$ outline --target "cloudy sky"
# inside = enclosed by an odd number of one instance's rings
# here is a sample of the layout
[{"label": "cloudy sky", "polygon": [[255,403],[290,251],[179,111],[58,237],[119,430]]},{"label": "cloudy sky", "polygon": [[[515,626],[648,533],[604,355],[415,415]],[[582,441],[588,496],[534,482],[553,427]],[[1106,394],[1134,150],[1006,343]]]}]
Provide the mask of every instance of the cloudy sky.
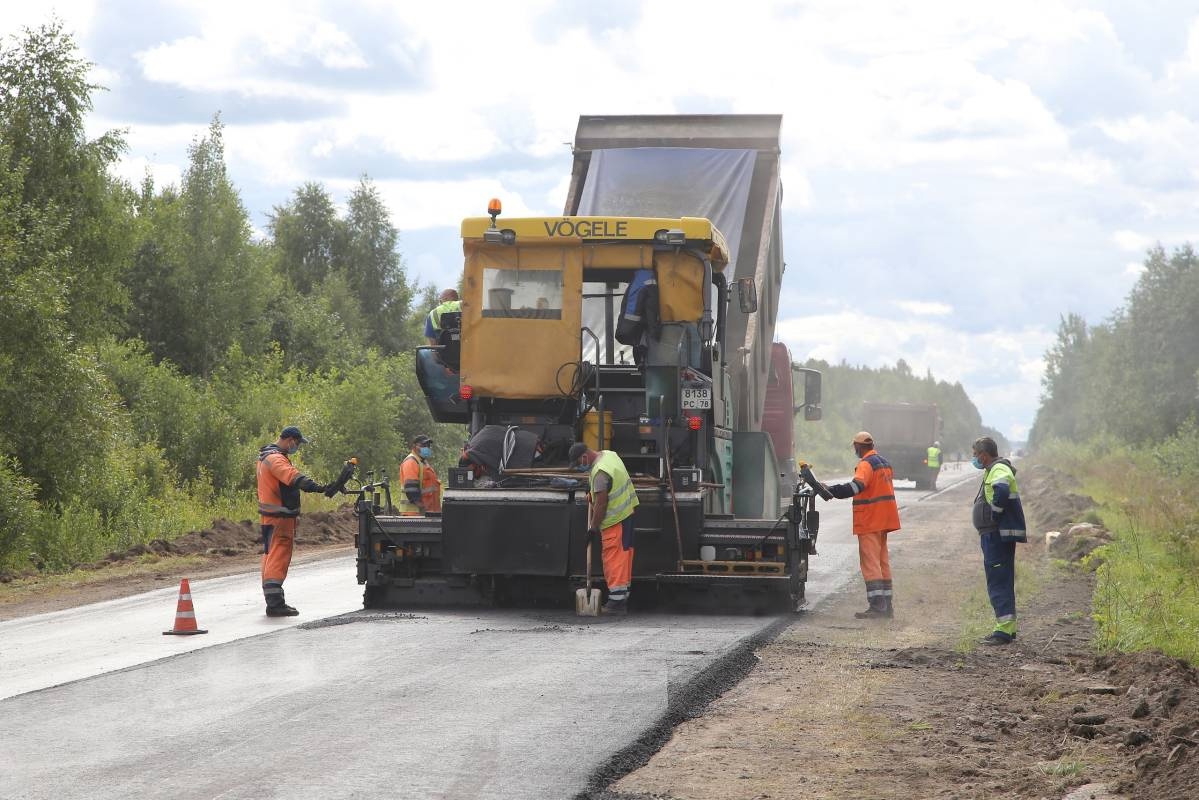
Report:
[{"label": "cloudy sky", "polygon": [[229,169],[257,226],[304,181],[319,180],[341,201],[364,172],[379,185],[391,209],[410,273],[437,286],[454,283],[460,267],[459,220],[481,214],[489,197],[503,197],[506,213],[559,214],[564,203],[574,129],[580,113],[783,113],[784,238],[787,267],[779,334],[796,356],[879,366],[904,358],[917,372],[963,383],[990,425],[1023,439],[1038,405],[1043,354],[1064,311],[1100,323],[1118,307],[1135,280],[1147,246],[1199,240],[1199,5],[1194,0],[982,3],[821,0],[817,2],[454,2],[161,2],[0,0],[0,33],[9,34],[57,14],[76,37],[106,92],[97,97],[91,129],[124,128],[130,148],[120,172],[135,182],[149,169],[160,183],[178,182],[190,143],[219,111],[225,124]]}]

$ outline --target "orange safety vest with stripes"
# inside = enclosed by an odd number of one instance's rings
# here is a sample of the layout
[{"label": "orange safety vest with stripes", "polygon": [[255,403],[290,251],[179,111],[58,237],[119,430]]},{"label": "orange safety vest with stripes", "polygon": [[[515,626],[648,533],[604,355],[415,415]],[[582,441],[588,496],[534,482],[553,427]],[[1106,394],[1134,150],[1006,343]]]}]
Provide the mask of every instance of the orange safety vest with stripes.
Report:
[{"label": "orange safety vest with stripes", "polygon": [[259,452],[256,471],[257,479],[258,510],[267,525],[270,518],[291,518],[300,516],[300,483],[304,480],[304,476],[290,461],[287,455],[274,444],[263,447]]},{"label": "orange safety vest with stripes", "polygon": [[[441,512],[441,482],[432,466],[411,452],[400,464],[399,474],[402,491],[399,504],[400,515],[418,515],[425,512]],[[407,498],[409,489],[419,489],[422,507],[420,509]]]},{"label": "orange safety vest with stripes", "polygon": [[885,533],[899,530],[900,524],[897,504],[893,487],[892,466],[873,449],[862,456],[856,468],[853,481],[863,488],[853,496],[853,533],[857,535],[867,533]]}]

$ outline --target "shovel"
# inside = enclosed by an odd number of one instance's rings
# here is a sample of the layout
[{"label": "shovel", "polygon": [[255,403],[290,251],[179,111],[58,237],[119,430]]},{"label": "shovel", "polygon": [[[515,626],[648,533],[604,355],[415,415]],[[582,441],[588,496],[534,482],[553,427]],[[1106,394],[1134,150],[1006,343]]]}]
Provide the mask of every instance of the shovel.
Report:
[{"label": "shovel", "polygon": [[581,616],[599,616],[599,610],[601,593],[598,588],[593,590],[591,586],[591,568],[592,538],[589,534],[586,549],[586,588],[576,589],[576,615]]}]

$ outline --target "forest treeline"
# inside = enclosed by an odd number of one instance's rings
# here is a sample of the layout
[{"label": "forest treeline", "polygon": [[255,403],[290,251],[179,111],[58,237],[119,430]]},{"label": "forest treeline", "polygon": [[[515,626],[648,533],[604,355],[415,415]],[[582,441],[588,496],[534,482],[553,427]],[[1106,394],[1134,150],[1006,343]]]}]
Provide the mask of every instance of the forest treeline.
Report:
[{"label": "forest treeline", "polygon": [[423,309],[432,306],[431,286],[421,293],[408,279],[397,247],[399,235],[376,188],[364,177],[340,213],[321,184],[306,183],[271,214],[266,236],[258,239],[227,169],[219,116],[191,146],[180,184],[159,187],[148,177],[137,187],[114,176],[112,168],[126,149],[120,130],[89,139],[84,124],[97,90],[71,36],[53,22],[0,47],[0,572],[67,567],[116,549],[209,526],[216,515],[250,516],[255,452],[287,423],[299,424],[313,442],[302,451],[303,468],[319,480],[330,479],[350,453],[370,465],[393,472],[411,434],[426,431],[442,438],[443,452],[455,449],[458,441],[432,425],[413,375],[410,353],[422,339]]},{"label": "forest treeline", "polygon": [[821,421],[808,422],[799,417],[796,423],[796,457],[812,463],[818,471],[830,468],[851,468],[856,461],[851,444],[852,436],[863,428],[862,408],[865,401],[888,403],[936,403],[942,418],[941,446],[948,459],[962,454],[968,461],[972,442],[979,436],[987,435],[996,439],[1002,453],[1010,453],[1011,445],[1000,432],[983,424],[978,410],[961,384],[938,380],[929,372],[922,376],[915,374],[905,360],[901,359],[895,365],[878,368],[850,365],[845,362],[833,364],[820,360],[809,360],[803,366],[820,370],[823,376],[822,399],[824,415]]},{"label": "forest treeline", "polygon": [[1102,644],[1118,649],[1160,649],[1199,664],[1199,502],[1192,487],[1199,483],[1199,295],[1199,258],[1190,244],[1167,253],[1159,244],[1147,253],[1141,274],[1122,307],[1100,324],[1090,325],[1074,312],[1062,316],[1055,342],[1047,353],[1042,399],[1030,437],[1039,458],[1060,467],[1077,478],[1083,490],[1100,502],[1103,522],[1117,534],[1114,542],[1097,553],[1098,575],[1094,606]]}]

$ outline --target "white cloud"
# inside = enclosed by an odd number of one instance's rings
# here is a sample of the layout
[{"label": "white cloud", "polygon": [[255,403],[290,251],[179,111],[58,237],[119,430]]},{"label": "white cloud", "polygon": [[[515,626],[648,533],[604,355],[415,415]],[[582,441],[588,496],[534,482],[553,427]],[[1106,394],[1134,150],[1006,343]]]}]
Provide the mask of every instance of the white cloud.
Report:
[{"label": "white cloud", "polygon": [[1131,230],[1118,230],[1112,236],[1112,241],[1116,243],[1120,248],[1126,251],[1144,251],[1153,243],[1150,238]]},{"label": "white cloud", "polygon": [[[493,197],[503,198],[505,216],[530,216],[532,212],[520,194],[495,179],[480,179],[431,181],[381,179],[373,181],[392,216],[392,220],[401,231],[408,230],[452,226],[456,229],[464,218],[485,216],[486,202]],[[357,184],[357,179],[327,181],[328,188],[336,194],[349,194]]]},{"label": "white cloud", "polygon": [[149,80],[193,89],[230,90],[252,95],[270,95],[311,99],[329,95],[328,90],[317,90],[301,81],[278,78],[273,74],[283,67],[295,68],[311,62],[329,70],[363,70],[368,63],[351,37],[333,22],[305,9],[304,4],[273,2],[237,3],[200,4],[197,9],[201,17],[200,33],[165,42],[136,54],[144,75]]},{"label": "white cloud", "polygon": [[953,313],[953,307],[945,303],[934,301],[897,301],[896,305],[900,308],[916,316],[946,316]]},{"label": "white cloud", "polygon": [[178,164],[171,162],[154,162],[141,155],[124,159],[116,164],[112,169],[113,174],[127,181],[135,187],[139,187],[148,173],[151,178],[155,187],[164,187],[171,184],[180,185],[182,176],[181,170]]}]

